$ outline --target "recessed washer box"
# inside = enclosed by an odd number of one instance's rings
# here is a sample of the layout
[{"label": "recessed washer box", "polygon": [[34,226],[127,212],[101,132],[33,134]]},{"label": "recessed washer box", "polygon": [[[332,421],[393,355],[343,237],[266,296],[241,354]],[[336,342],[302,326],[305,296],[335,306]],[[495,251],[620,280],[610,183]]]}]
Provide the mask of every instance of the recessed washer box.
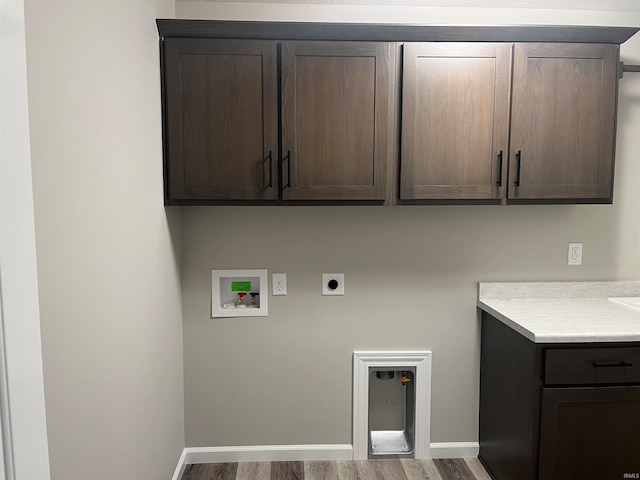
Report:
[{"label": "recessed washer box", "polygon": [[245,317],[268,316],[268,282],[266,269],[232,269],[230,270],[212,270],[212,318],[221,317]]}]

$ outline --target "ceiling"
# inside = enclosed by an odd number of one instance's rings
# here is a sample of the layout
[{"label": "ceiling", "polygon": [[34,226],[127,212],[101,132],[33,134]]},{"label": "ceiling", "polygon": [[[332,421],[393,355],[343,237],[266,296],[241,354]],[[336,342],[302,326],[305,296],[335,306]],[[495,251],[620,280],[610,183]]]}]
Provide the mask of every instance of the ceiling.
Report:
[{"label": "ceiling", "polygon": [[[547,9],[582,10],[623,11],[640,12],[640,0],[634,0],[195,0],[205,2],[216,3],[273,3],[296,4],[359,5],[411,6],[438,7],[470,7],[493,8],[524,8]],[[185,2],[194,0],[176,0],[176,2]]]}]

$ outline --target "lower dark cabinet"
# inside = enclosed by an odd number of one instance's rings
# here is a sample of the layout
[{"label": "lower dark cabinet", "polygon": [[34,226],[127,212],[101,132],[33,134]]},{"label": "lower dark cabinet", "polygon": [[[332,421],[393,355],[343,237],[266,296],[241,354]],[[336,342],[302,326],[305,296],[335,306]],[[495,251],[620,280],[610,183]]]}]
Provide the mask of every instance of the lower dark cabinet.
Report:
[{"label": "lower dark cabinet", "polygon": [[590,343],[548,344],[534,343],[487,313],[483,311],[482,328],[480,406],[480,459],[495,480],[611,480],[640,477],[640,370],[637,360],[639,343]]},{"label": "lower dark cabinet", "polygon": [[540,444],[539,479],[558,480],[563,479],[597,480],[633,478],[640,478],[640,386],[625,386],[605,387],[600,386],[577,388],[543,388]]}]

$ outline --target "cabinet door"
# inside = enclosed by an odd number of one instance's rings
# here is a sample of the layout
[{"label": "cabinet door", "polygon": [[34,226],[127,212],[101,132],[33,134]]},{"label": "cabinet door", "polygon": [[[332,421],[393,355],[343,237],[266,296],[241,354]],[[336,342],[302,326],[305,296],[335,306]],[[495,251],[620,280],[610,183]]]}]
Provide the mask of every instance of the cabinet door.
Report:
[{"label": "cabinet door", "polygon": [[400,198],[409,200],[486,199],[500,199],[505,197],[509,115],[511,59],[512,44],[446,43],[408,43],[404,45],[403,60],[401,184]]},{"label": "cabinet door", "polygon": [[516,44],[514,63],[512,122],[510,157],[510,174],[508,194],[510,199],[579,199],[604,202],[611,200],[615,138],[615,118],[617,95],[618,45],[573,44]]},{"label": "cabinet door", "polygon": [[282,151],[283,199],[292,200],[385,200],[387,167],[391,157],[388,151],[392,134],[389,118],[392,114],[392,44],[369,42],[286,42],[282,46]]},{"label": "cabinet door", "polygon": [[563,480],[570,479],[593,480],[635,478],[640,478],[640,387],[628,387],[542,388],[542,408],[540,454],[538,480]]},{"label": "cabinet door", "polygon": [[274,42],[167,38],[165,42],[164,68],[165,72],[165,136],[167,144],[165,148],[165,172],[168,202],[187,200],[251,200],[278,199],[277,150],[277,46]]}]

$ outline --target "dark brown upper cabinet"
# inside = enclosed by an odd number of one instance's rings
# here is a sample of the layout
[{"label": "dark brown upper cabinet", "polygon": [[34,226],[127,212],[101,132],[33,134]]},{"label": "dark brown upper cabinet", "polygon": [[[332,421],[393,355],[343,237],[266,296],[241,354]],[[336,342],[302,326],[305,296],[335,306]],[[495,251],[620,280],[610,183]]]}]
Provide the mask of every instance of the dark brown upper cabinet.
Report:
[{"label": "dark brown upper cabinet", "polygon": [[[394,137],[389,121],[395,97],[392,87],[392,47],[389,43],[341,42],[276,42],[266,41],[169,38],[165,40],[164,55],[165,85],[167,203],[174,204],[225,201],[274,201],[278,200],[365,201],[383,202],[387,198],[388,166],[392,158],[390,151]],[[282,99],[280,124],[278,100],[279,93]],[[278,47],[282,49],[278,72]]]},{"label": "dark brown upper cabinet", "polygon": [[164,45],[165,97],[165,187],[167,203],[186,201],[217,200],[272,200],[278,198],[278,168],[277,43],[264,41],[167,38]]},{"label": "dark brown upper cabinet", "polygon": [[364,42],[285,42],[282,46],[282,168],[283,182],[282,197],[286,200],[359,200],[384,201],[387,194],[386,184],[391,155],[389,149],[394,138],[390,122],[395,94],[392,90],[392,55],[394,51],[390,43]]},{"label": "dark brown upper cabinet", "polygon": [[492,43],[408,43],[403,46],[402,135],[400,200],[500,200],[506,196],[511,64],[512,45]]},{"label": "dark brown upper cabinet", "polygon": [[402,146],[400,199],[405,200],[527,202],[610,202],[612,198],[618,71],[618,46],[597,44],[518,43],[512,44],[421,44],[405,44],[403,58]]},{"label": "dark brown upper cabinet", "polygon": [[608,203],[612,198],[619,57],[619,45],[638,32],[638,27],[384,25],[277,22],[247,22],[158,19],[162,69],[165,200],[166,205],[340,203]]},{"label": "dark brown upper cabinet", "polygon": [[513,84],[513,98],[511,131],[509,199],[520,200],[566,200],[610,202],[612,198],[618,77],[618,45],[576,44],[536,44],[515,44]]}]

